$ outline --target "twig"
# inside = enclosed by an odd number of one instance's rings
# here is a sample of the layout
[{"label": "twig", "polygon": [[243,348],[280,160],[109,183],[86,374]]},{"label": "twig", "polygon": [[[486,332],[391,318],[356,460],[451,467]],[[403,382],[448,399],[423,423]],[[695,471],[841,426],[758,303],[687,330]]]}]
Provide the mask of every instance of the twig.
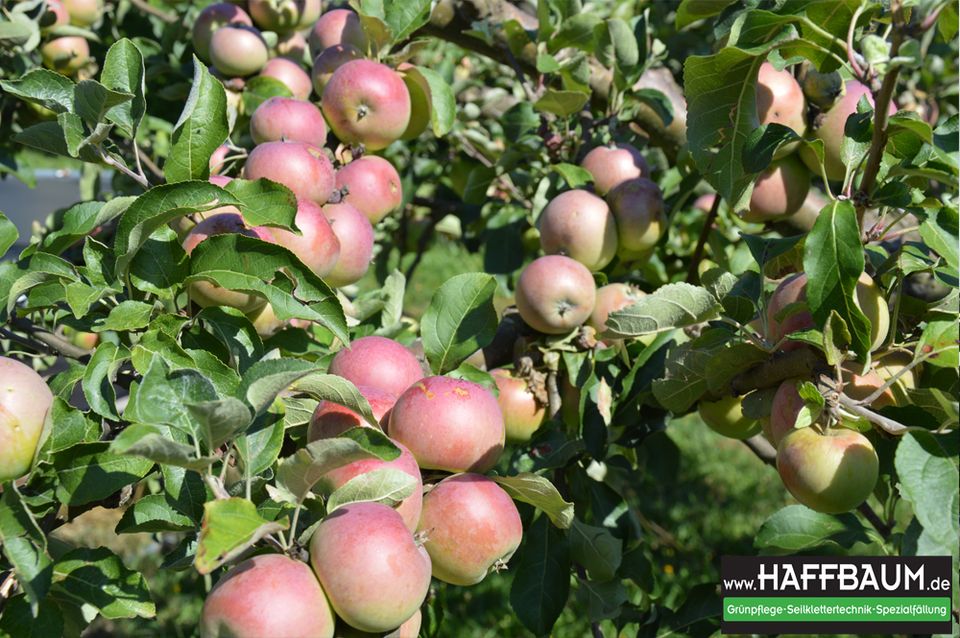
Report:
[{"label": "twig", "polygon": [[[79,359],[90,355],[92,351],[75,345],[55,334],[37,326],[25,319],[19,318],[12,318],[10,324],[13,328],[29,334],[29,341],[21,337],[17,337],[18,341],[34,349],[45,350],[54,354],[60,354],[75,359]],[[8,335],[17,336],[4,330]]]},{"label": "twig", "polygon": [[950,2],[944,2],[937,6],[922,22],[919,26],[919,30],[923,32],[927,31],[934,26],[941,12]]},{"label": "twig", "polygon": [[[875,114],[873,131],[867,163],[861,182],[859,192],[860,197],[856,197],[858,220],[862,220],[871,193],[875,185],[888,135],[887,129],[888,107],[896,87],[897,79],[901,66],[894,66],[884,77],[880,90],[874,96],[874,108]],[[889,57],[893,59],[897,56],[903,39],[902,28],[902,7],[899,0],[893,0],[891,4],[894,26]]]},{"label": "twig", "polygon": [[134,143],[134,148],[138,158],[142,158],[142,162],[150,171],[155,176],[160,179],[165,179],[163,171],[152,159],[146,152],[142,151],[136,143]]},{"label": "twig", "polygon": [[846,50],[848,61],[856,77],[866,84],[868,80],[864,71],[860,66],[857,60],[857,55],[853,45],[853,38],[859,18],[865,8],[865,4],[860,4],[855,11],[852,17],[848,30],[846,44]]},{"label": "twig", "polygon": [[692,257],[686,280],[689,283],[697,283],[699,280],[699,274],[698,270],[700,261],[702,260],[705,247],[707,241],[713,225],[717,217],[721,198],[720,194],[716,194],[700,234],[696,248]]},{"label": "twig", "polygon": [[123,164],[117,161],[105,152],[101,151],[100,154],[101,160],[107,165],[112,167],[131,178],[146,190],[150,189],[151,185],[144,175],[136,173]]},{"label": "twig", "polygon": [[873,510],[867,502],[865,501],[858,506],[858,510],[872,525],[885,540],[889,537],[891,530],[890,526],[883,522],[879,516]]},{"label": "twig", "polygon": [[151,5],[145,0],[131,0],[132,4],[142,11],[158,18],[165,22],[172,24],[179,21],[179,17],[174,14],[167,13]]},{"label": "twig", "polygon": [[761,460],[768,465],[776,465],[776,450],[766,438],[758,434],[741,441]]},{"label": "twig", "polygon": [[823,364],[821,357],[812,349],[802,348],[788,352],[774,354],[770,359],[759,364],[738,375],[732,379],[730,386],[731,391],[737,395],[741,395],[753,390],[773,387],[790,378],[811,376],[815,370]]},{"label": "twig", "polygon": [[899,436],[906,434],[911,428],[897,421],[879,414],[861,405],[856,401],[841,393],[839,396],[839,402],[842,407],[856,415],[864,418],[876,425],[884,431],[892,435]]},{"label": "twig", "polygon": [[925,354],[913,360],[895,373],[882,385],[865,398],[855,402],[859,405],[870,405],[880,397],[885,392],[896,383],[899,378],[925,361],[951,349],[951,345],[935,350]]}]

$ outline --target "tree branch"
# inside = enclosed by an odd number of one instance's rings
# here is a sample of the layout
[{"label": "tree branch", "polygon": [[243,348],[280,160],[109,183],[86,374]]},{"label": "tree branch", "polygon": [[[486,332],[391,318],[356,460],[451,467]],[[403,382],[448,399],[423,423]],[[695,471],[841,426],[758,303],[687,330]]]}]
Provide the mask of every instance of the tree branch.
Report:
[{"label": "tree branch", "polygon": [[[868,205],[870,195],[874,188],[888,136],[887,126],[889,105],[896,87],[900,66],[893,66],[884,77],[880,90],[874,94],[874,126],[868,158],[856,200],[858,219],[862,220],[863,215]],[[902,7],[899,0],[894,0],[891,4],[894,23],[889,58],[893,59],[897,56],[903,39],[903,26]]]},{"label": "tree branch", "polygon": [[776,462],[776,450],[766,438],[758,434],[742,441],[760,460],[769,465],[775,466]]},{"label": "tree branch", "polygon": [[22,337],[17,340],[39,351],[44,350],[52,354],[59,354],[75,359],[79,359],[90,355],[92,351],[75,345],[55,334],[42,328],[23,318],[11,318],[10,326],[29,335],[29,341],[25,342]]},{"label": "tree branch", "polygon": [[698,242],[691,261],[686,280],[689,283],[699,283],[699,275],[698,268],[703,255],[708,238],[718,214],[719,206],[722,198],[719,194],[715,194],[712,205],[700,234]]}]

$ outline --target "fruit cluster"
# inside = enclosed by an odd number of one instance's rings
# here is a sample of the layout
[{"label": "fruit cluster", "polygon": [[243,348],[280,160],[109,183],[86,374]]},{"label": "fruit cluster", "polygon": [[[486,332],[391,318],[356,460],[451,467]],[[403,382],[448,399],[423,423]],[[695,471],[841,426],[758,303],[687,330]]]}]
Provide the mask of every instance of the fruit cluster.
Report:
[{"label": "fruit cluster", "polygon": [[516,285],[516,303],[520,315],[529,326],[544,334],[564,334],[583,324],[591,325],[601,337],[606,336],[608,315],[635,302],[644,294],[624,283],[612,283],[597,289],[591,273],[602,270],[618,257],[621,261],[636,261],[649,254],[666,228],[662,194],[656,183],[650,179],[650,168],[641,153],[631,145],[622,143],[592,148],[583,159],[581,165],[593,178],[593,191],[574,189],[563,192],[552,199],[543,210],[538,221],[541,248],[546,255],[535,260],[523,269]]},{"label": "fruit cluster", "polygon": [[46,14],[41,22],[49,36],[40,48],[44,64],[49,68],[68,75],[75,73],[87,65],[91,61],[89,44],[84,37],[77,35],[56,35],[57,28],[71,25],[82,28],[88,28],[93,25],[100,19],[103,9],[101,0],[46,0]]},{"label": "fruit cluster", "polygon": [[[316,489],[326,496],[360,475],[389,467],[414,477],[417,488],[394,509],[378,503],[353,503],[334,510],[317,526],[308,548],[316,580],[302,564],[276,556],[258,556],[233,569],[216,587],[204,605],[203,635],[256,636],[268,626],[275,635],[333,635],[333,614],[354,629],[369,632],[397,631],[397,636],[418,635],[420,609],[432,576],[450,584],[467,586],[481,582],[489,571],[501,568],[519,546],[523,531],[519,513],[511,498],[495,481],[483,475],[497,463],[504,446],[504,417],[493,394],[477,383],[443,376],[425,376],[419,360],[401,344],[383,337],[373,336],[357,339],[333,357],[328,371],[353,382],[367,400],[377,421],[371,423],[349,408],[330,401],[320,401],[309,423],[308,441],[336,437],[357,426],[384,430],[402,453],[395,460],[362,459],[330,471],[321,478]],[[278,596],[298,601],[290,604],[293,614],[275,608],[254,618],[238,610],[243,601]],[[424,487],[422,470],[454,473]],[[262,572],[259,578],[244,576],[248,572]],[[290,571],[289,580],[280,576]]]},{"label": "fruit cluster", "polygon": [[[699,413],[704,423],[721,435],[737,439],[745,439],[761,433],[777,450],[777,467],[783,483],[797,500],[814,510],[829,513],[838,513],[852,510],[871,494],[878,479],[878,458],[869,437],[860,432],[856,420],[845,417],[833,422],[825,418],[799,420],[806,403],[799,390],[800,383],[814,383],[814,377],[789,379],[781,383],[770,401],[768,417],[752,418],[744,414],[743,397],[730,396],[699,401]],[[806,305],[807,276],[802,272],[784,278],[771,295],[766,310],[765,322],[756,321],[757,336],[778,347],[783,353],[811,347],[800,340],[790,339],[791,334],[817,327]],[[839,387],[845,395],[856,401],[865,400],[876,394],[871,403],[877,409],[903,401],[905,388],[915,387],[915,368],[909,369],[892,384],[886,383],[909,363],[893,352],[883,354],[866,372],[850,363],[843,364]],[[881,290],[868,274],[863,273],[857,285],[854,300],[871,324],[871,350],[877,351],[886,341],[889,329],[889,309]]]},{"label": "fruit cluster", "polygon": [[[854,79],[838,86],[839,94],[824,95],[823,82],[815,82],[811,76],[802,87],[789,69],[778,70],[768,62],[764,62],[759,69],[756,86],[757,127],[775,123],[788,128],[799,137],[823,142],[823,171],[821,175],[820,160],[811,146],[797,139],[781,144],[774,154],[774,161],[756,179],[748,206],[741,216],[746,221],[762,223],[784,219],[798,213],[811,191],[811,173],[831,181],[844,181],[846,168],[841,156],[841,142],[848,117],[857,112],[858,101],[863,98],[873,107],[873,101],[869,88]],[[819,108],[811,110],[808,106],[808,98]],[[897,110],[892,102],[888,107],[891,114]],[[819,75],[810,70],[810,76]]]},{"label": "fruit cluster", "polygon": [[[224,187],[232,178],[224,174],[238,169],[237,164],[244,159],[240,176],[249,180],[264,178],[287,186],[297,198],[298,206],[295,222],[301,234],[273,228],[249,228],[235,207],[218,208],[197,217],[176,222],[188,253],[207,236],[235,231],[286,247],[329,285],[340,288],[357,282],[367,272],[375,251],[375,225],[402,204],[403,194],[400,176],[388,159],[367,153],[380,151],[397,139],[414,139],[424,131],[430,118],[429,87],[417,68],[404,62],[396,69],[363,57],[371,49],[356,14],[344,8],[320,13],[319,2],[281,2],[251,1],[248,12],[232,3],[215,3],[202,10],[193,26],[193,44],[199,58],[209,61],[230,87],[254,74],[274,79],[289,89],[291,97],[274,96],[262,102],[249,116],[249,138],[254,147],[248,152],[226,143],[210,159],[211,182]],[[283,327],[262,297],[223,290],[208,282],[194,282],[188,292],[198,306],[229,305],[248,313],[264,335]],[[328,127],[342,145],[336,155],[327,149]],[[300,63],[308,48],[313,58],[312,78]],[[272,51],[257,27],[278,36]],[[320,106],[310,100],[313,90],[320,98]]]}]

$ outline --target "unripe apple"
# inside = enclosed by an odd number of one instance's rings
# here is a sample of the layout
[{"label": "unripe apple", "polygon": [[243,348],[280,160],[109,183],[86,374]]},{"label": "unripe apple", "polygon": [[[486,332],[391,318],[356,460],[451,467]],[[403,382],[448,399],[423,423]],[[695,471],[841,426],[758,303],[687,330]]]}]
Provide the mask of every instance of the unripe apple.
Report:
[{"label": "unripe apple", "polygon": [[[907,352],[897,351],[885,354],[876,362],[875,371],[886,383],[910,364],[914,358]],[[891,388],[896,400],[896,405],[905,405],[910,403],[908,391],[915,390],[918,386],[919,365],[911,368],[896,378]]]},{"label": "unripe apple", "polygon": [[786,157],[774,162],[757,177],[749,204],[749,208],[742,216],[744,220],[752,222],[764,222],[792,215],[798,211],[806,199],[810,186],[810,173],[799,159],[792,157]]},{"label": "unripe apple", "polygon": [[89,45],[84,37],[74,36],[56,37],[43,44],[40,49],[44,65],[49,68],[65,75],[72,75],[88,63],[90,59],[90,52]]},{"label": "unripe apple", "polygon": [[347,379],[358,386],[368,386],[396,396],[424,377],[423,368],[415,356],[404,346],[388,338],[377,336],[367,336],[355,340],[347,347],[336,353],[329,366],[329,372]]},{"label": "unripe apple", "polygon": [[550,201],[543,210],[538,220],[541,247],[545,253],[565,255],[579,262],[592,271],[602,270],[615,257],[618,246],[618,236],[616,223],[608,205],[602,198],[580,189],[572,189],[559,194]]},{"label": "unripe apple", "polygon": [[321,8],[320,0],[248,0],[248,6],[250,14],[260,29],[280,33],[286,33],[309,25],[320,16]]},{"label": "unripe apple", "polygon": [[411,108],[410,96],[405,84],[398,73],[385,65],[368,60],[353,60],[342,65],[334,72],[323,91],[322,108],[331,128],[341,142],[348,144],[363,144],[369,152],[383,149],[402,135],[409,124]]},{"label": "unripe apple", "polygon": [[334,189],[334,172],[332,163],[322,148],[303,142],[293,142],[275,141],[258,145],[251,151],[244,168],[244,178],[251,179],[266,178],[285,185],[300,199],[306,199],[322,206],[327,203]]},{"label": "unripe apple", "polygon": [[[188,294],[193,302],[202,307],[217,306],[227,306],[236,308],[245,313],[251,313],[261,308],[267,302],[264,298],[255,294],[224,289],[209,281],[196,281],[188,285]],[[248,236],[270,241],[269,235],[261,229],[251,229],[246,227],[242,217],[235,213],[222,213],[204,218],[189,232],[183,242],[183,248],[189,256],[198,244],[210,236],[228,233],[238,233]]]},{"label": "unripe apple", "polygon": [[491,371],[499,391],[498,401],[504,420],[506,440],[515,443],[522,443],[530,440],[534,434],[546,420],[546,406],[540,403],[530,389],[526,380],[515,376],[510,370],[499,368]]},{"label": "unripe apple", "polygon": [[302,142],[321,148],[326,142],[326,127],[322,113],[314,104],[306,100],[276,96],[261,103],[250,118],[250,130],[251,136],[256,144],[281,141]]},{"label": "unripe apple", "polygon": [[400,139],[407,141],[413,140],[419,137],[427,128],[431,122],[432,108],[432,94],[426,78],[418,71],[414,65],[404,62],[397,66],[409,93],[411,102],[411,114],[409,124]]},{"label": "unripe apple", "polygon": [[[610,340],[611,336],[607,334],[607,320],[610,313],[621,310],[634,304],[645,296],[644,292],[632,286],[622,283],[613,283],[597,288],[596,299],[594,309],[587,321],[587,325],[593,327],[599,337],[605,340]],[[649,346],[656,338],[656,334],[640,336],[637,340]]]},{"label": "unripe apple", "polygon": [[309,37],[310,54],[315,57],[327,48],[337,45],[350,45],[363,52],[367,50],[368,42],[357,13],[346,9],[333,9],[322,14],[311,30]]},{"label": "unripe apple", "polygon": [[[806,102],[802,89],[797,81],[788,70],[778,71],[769,62],[764,62],[759,69],[756,90],[756,106],[760,125],[777,123],[792,129],[798,136],[803,137],[806,131]],[[776,151],[775,159],[782,158],[796,150],[799,140],[782,146]]]},{"label": "unripe apple", "polygon": [[88,350],[94,349],[99,341],[99,335],[96,333],[79,331],[69,326],[63,326],[63,335],[75,346]]},{"label": "unripe apple", "polygon": [[425,495],[419,527],[419,531],[427,536],[425,546],[431,558],[434,578],[456,585],[467,586],[481,582],[490,571],[504,566],[521,543],[523,531],[521,519],[513,500],[495,481],[482,475],[469,473],[448,477],[439,483]]},{"label": "unripe apple", "polygon": [[268,48],[259,31],[252,27],[240,25],[227,25],[216,30],[211,37],[210,44],[210,56],[212,64],[218,72],[229,78],[250,76],[260,71],[268,61]]},{"label": "unripe apple", "polygon": [[[857,111],[857,105],[861,97],[865,96],[871,107],[875,106],[869,88],[854,79],[846,82],[844,95],[827,111],[818,118],[813,131],[813,136],[824,143],[824,167],[828,180],[839,181],[844,179],[846,169],[842,161],[840,151],[847,119],[851,115]],[[806,147],[801,147],[800,156],[814,174],[820,175],[819,163],[814,153]],[[888,114],[896,113],[896,105],[891,101],[888,107]]]},{"label": "unripe apple", "polygon": [[417,544],[398,513],[386,505],[369,502],[360,502],[342,506],[322,520],[310,542],[310,561],[336,614],[349,625],[367,632],[385,632],[395,629],[414,615],[426,597],[430,583],[431,562],[426,550]]},{"label": "unripe apple", "polygon": [[566,333],[581,325],[591,316],[596,300],[596,287],[590,271],[577,261],[563,255],[548,255],[537,259],[527,265],[521,273],[516,286],[516,302],[521,318],[534,329],[547,334],[561,334]]},{"label": "unripe apple", "polygon": [[[807,277],[805,273],[797,273],[785,279],[780,283],[768,302],[767,313],[769,340],[775,343],[790,333],[816,327],[813,318],[805,306]],[[888,333],[890,320],[888,307],[880,289],[868,274],[862,272],[856,284],[854,301],[870,322],[871,329],[870,338],[872,351],[878,348],[885,340]],[[794,350],[804,345],[799,342],[787,341],[780,346],[785,351]],[[787,310],[785,316],[778,320],[777,316],[789,306],[798,303],[804,304],[792,310]]]},{"label": "unripe apple", "polygon": [[348,62],[363,58],[362,52],[354,46],[347,44],[330,46],[321,52],[314,58],[311,76],[315,93],[322,96],[324,89],[335,71]]},{"label": "unripe apple", "polygon": [[714,431],[723,436],[735,439],[746,439],[757,434],[762,430],[759,422],[744,415],[742,409],[742,397],[732,395],[723,397],[715,401],[700,400],[698,408],[699,414],[704,423]]},{"label": "unripe apple", "polygon": [[251,321],[256,332],[263,339],[269,338],[289,325],[287,321],[282,321],[277,317],[271,303],[266,303],[261,309],[250,314],[248,317]]},{"label": "unripe apple", "polygon": [[298,235],[291,231],[278,228],[267,228],[266,230],[272,237],[274,242],[285,247],[291,251],[315,274],[322,278],[332,271],[338,260],[341,250],[339,241],[320,206],[310,200],[298,200],[295,224],[302,234]]},{"label": "unripe apple", "polygon": [[616,221],[621,255],[629,256],[644,252],[654,247],[667,226],[663,207],[663,196],[656,183],[646,178],[640,177],[620,184],[608,194],[607,199]]},{"label": "unripe apple", "polygon": [[621,184],[640,177],[650,178],[650,168],[642,154],[632,145],[624,143],[597,147],[588,152],[581,162],[581,167],[587,170],[592,176],[594,180],[594,189],[599,195],[603,196]]},{"label": "unripe apple", "polygon": [[49,20],[50,22],[44,26],[44,29],[51,29],[58,26],[63,26],[69,24],[70,18],[68,11],[63,4],[62,0],[47,0],[45,11],[51,15],[50,17],[44,16],[44,21]]},{"label": "unripe apple", "polygon": [[402,393],[391,411],[388,429],[390,436],[409,448],[421,468],[458,472],[485,472],[495,465],[503,449],[505,436],[504,419],[496,399],[486,388],[473,382],[447,377],[435,376],[422,379]]},{"label": "unripe apple", "polygon": [[[853,364],[848,363],[842,368],[843,393],[856,401],[864,400],[887,383],[885,379],[872,369],[860,374],[854,371]],[[872,409],[878,409],[896,404],[895,396],[890,388],[886,388],[871,404]]]},{"label": "unripe apple", "polygon": [[299,65],[305,59],[308,49],[307,41],[303,34],[295,31],[279,36],[276,44],[273,49],[276,56],[285,58],[293,61]]},{"label": "unripe apple", "polygon": [[262,554],[246,560],[229,571],[212,590],[204,603],[200,624],[200,638],[263,638],[267,636],[290,638],[333,638],[335,619],[320,584],[308,565],[280,554]]},{"label": "unripe apple", "polygon": [[199,13],[194,23],[192,31],[192,40],[194,49],[198,57],[206,62],[210,62],[210,44],[213,33],[221,27],[230,24],[254,26],[250,16],[241,8],[228,2],[219,2],[207,6]]},{"label": "unripe apple", "polygon": [[27,473],[31,468],[47,414],[52,404],[53,394],[40,375],[30,367],[14,359],[0,356],[0,482],[19,478]]},{"label": "unripe apple", "polygon": [[795,428],[797,417],[804,406],[804,402],[798,391],[798,386],[801,380],[795,379],[789,379],[782,382],[778,387],[771,406],[770,423],[767,435],[774,447],[778,447],[781,440]]},{"label": "unripe apple", "polygon": [[403,199],[402,181],[397,171],[388,160],[378,156],[366,155],[350,162],[339,169],[336,175],[336,188],[347,190],[344,200],[366,215],[372,224],[377,224],[387,215],[400,207]]},{"label": "unripe apple", "polygon": [[373,226],[364,214],[348,203],[324,205],[323,210],[341,247],[340,255],[332,269],[323,279],[332,287],[343,287],[357,282],[365,275],[372,261],[375,237]]},{"label": "unripe apple", "polygon": [[225,167],[225,161],[230,152],[230,148],[225,143],[215,149],[209,160],[209,167],[211,176],[215,176],[222,172]]},{"label": "unripe apple", "polygon": [[794,430],[785,436],[780,443],[777,455],[777,467],[783,482],[792,495],[800,502],[815,511],[834,514],[850,511],[869,497],[877,481],[879,470],[878,457],[872,444],[862,433],[844,428],[831,428],[823,435],[811,426]]},{"label": "unripe apple", "polygon": [[[310,76],[299,64],[285,57],[276,57],[269,60],[260,72],[260,76],[273,78],[283,83],[291,92],[294,98],[301,100],[307,100],[312,92],[312,84]],[[323,139],[318,145],[322,145],[325,141],[325,123]]]},{"label": "unripe apple", "polygon": [[96,23],[101,17],[103,10],[102,0],[63,0],[63,4],[70,16],[70,22],[74,25],[81,27],[89,27]]}]

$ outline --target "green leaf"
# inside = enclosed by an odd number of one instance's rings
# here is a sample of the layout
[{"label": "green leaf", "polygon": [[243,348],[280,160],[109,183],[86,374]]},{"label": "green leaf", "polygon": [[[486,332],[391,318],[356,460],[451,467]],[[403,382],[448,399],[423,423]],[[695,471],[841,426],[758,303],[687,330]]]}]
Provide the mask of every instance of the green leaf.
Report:
[{"label": "green leaf", "polygon": [[[63,398],[56,396],[47,415],[47,425],[45,425],[45,438],[41,444],[42,452],[55,453],[61,451],[79,443],[94,442],[99,439],[102,429],[99,421],[95,421],[79,410],[72,407]],[[72,384],[71,391],[67,396],[72,395]]]},{"label": "green leaf", "polygon": [[856,213],[852,202],[832,200],[820,213],[805,242],[803,267],[807,277],[806,300],[810,311],[817,325],[824,326],[832,310],[836,311],[851,333],[852,347],[861,359],[865,359],[870,349],[870,323],[855,301],[857,281],[864,269],[864,256]]},{"label": "green leaf", "polygon": [[548,43],[547,49],[549,53],[554,54],[561,49],[568,47],[572,47],[591,54],[597,46],[596,30],[602,23],[601,18],[594,14],[588,13],[581,13],[560,22],[560,27]]},{"label": "green leaf", "polygon": [[285,358],[283,359],[264,359],[254,364],[244,373],[239,393],[253,409],[255,414],[261,414],[273,403],[280,394],[295,382],[317,371],[317,367],[314,363],[299,359]]},{"label": "green leaf", "polygon": [[199,244],[191,255],[191,274],[187,282],[208,280],[224,288],[258,294],[266,298],[280,321],[295,318],[320,322],[344,343],[349,342],[342,305],[330,287],[305,266],[287,248],[234,233],[210,237]]},{"label": "green leaf", "polygon": [[687,57],[684,67],[684,89],[688,106],[688,146],[702,175],[718,192],[735,212],[745,207],[747,193],[755,175],[744,168],[742,160],[748,137],[759,125],[755,99],[757,74],[768,53],[779,45],[797,36],[791,29],[785,29],[761,46],[746,50],[730,46],[713,55]]},{"label": "green leaf", "polygon": [[923,331],[917,350],[920,354],[938,352],[925,360],[929,364],[935,366],[956,369],[960,363],[960,349],[958,345],[960,341],[960,324],[954,319],[934,320],[928,322]]},{"label": "green leaf", "polygon": [[32,70],[17,80],[0,80],[0,88],[11,95],[59,113],[72,111],[74,107],[74,84],[69,78],[50,70],[37,68]]},{"label": "green leaf", "polygon": [[250,410],[244,402],[233,397],[226,398],[188,404],[187,408],[199,426],[199,431],[208,448],[213,450],[247,429],[254,420]]},{"label": "green leaf", "polygon": [[196,434],[197,424],[188,406],[218,399],[216,389],[207,377],[194,369],[183,369],[169,370],[168,365],[160,356],[154,356],[136,389],[131,391],[130,400],[124,412],[124,419],[148,425],[167,425],[189,434]]},{"label": "green leaf", "polygon": [[[47,121],[35,124],[15,134],[12,139],[18,143],[46,152],[67,157],[79,157],[82,161],[98,164],[102,162],[102,158],[91,145],[85,144],[78,147],[69,145],[64,129],[58,121]],[[71,147],[75,149],[76,155],[70,152]]]},{"label": "green leaf", "polygon": [[69,208],[64,212],[60,227],[45,236],[40,245],[43,251],[58,254],[85,238],[101,226],[120,216],[136,198],[128,196],[115,198],[107,202],[101,202],[95,201],[79,203]]},{"label": "green leaf", "polygon": [[202,309],[195,317],[230,353],[228,364],[242,373],[263,356],[263,343],[249,319],[237,309],[215,306]]},{"label": "green leaf", "polygon": [[568,534],[571,555],[574,560],[585,568],[590,579],[599,582],[608,581],[614,578],[623,558],[623,540],[616,538],[607,528],[588,525],[574,518]]},{"label": "green leaf", "polygon": [[94,80],[81,80],[74,88],[74,99],[75,111],[91,129],[104,120],[107,112],[117,106],[130,102],[135,96],[131,93],[113,90]]},{"label": "green leaf", "polygon": [[534,108],[539,111],[551,113],[562,117],[566,117],[574,114],[580,111],[586,104],[589,98],[588,94],[579,91],[548,89],[534,104]]},{"label": "green leaf", "polygon": [[781,509],[769,517],[763,524],[757,534],[754,544],[757,549],[779,554],[791,554],[797,552],[810,550],[827,546],[849,548],[859,542],[871,542],[867,531],[853,514],[832,515],[816,512],[801,505],[790,505]]},{"label": "green leaf", "polygon": [[167,226],[161,226],[152,233],[136,253],[129,265],[128,272],[131,284],[138,290],[154,294],[164,299],[174,299],[183,280],[189,273],[189,261],[177,233]]},{"label": "green leaf", "polygon": [[628,601],[627,590],[620,581],[595,582],[591,580],[581,580],[577,592],[577,600],[588,609],[588,618],[592,623],[614,618],[618,616],[624,603]]},{"label": "green leaf", "polygon": [[236,558],[258,541],[267,535],[286,529],[289,525],[286,520],[279,522],[266,520],[259,515],[254,504],[248,500],[240,498],[228,498],[207,502],[204,506],[204,515],[194,564],[199,574],[207,574]]},{"label": "green leaf", "polygon": [[553,524],[558,528],[565,529],[569,528],[574,518],[574,504],[565,500],[549,480],[537,474],[524,472],[514,476],[495,476],[491,477],[514,499],[529,504],[544,512]]},{"label": "green leaf", "polygon": [[958,257],[958,245],[957,238],[960,233],[960,224],[958,224],[958,211],[954,208],[944,207],[929,216],[920,226],[920,234],[929,247],[942,257],[955,273],[960,266],[960,257]]},{"label": "green leaf", "polygon": [[456,100],[452,88],[438,72],[425,67],[419,66],[405,72],[412,72],[419,73],[426,82],[429,88],[431,126],[434,133],[437,137],[441,137],[452,131],[456,118]]},{"label": "green leaf", "polygon": [[277,472],[277,483],[289,492],[298,500],[303,500],[313,487],[327,472],[357,460],[369,458],[378,458],[385,461],[392,461],[400,455],[400,451],[385,434],[377,430],[363,427],[349,430],[339,437],[318,440],[297,451],[293,456],[281,459]]},{"label": "green leaf", "polygon": [[105,547],[93,549],[81,548],[69,552],[56,563],[54,571],[58,594],[79,604],[92,606],[106,619],[142,617],[151,619],[157,613],[146,582],[141,573],[126,568],[120,558]]},{"label": "green leaf", "polygon": [[46,595],[51,584],[52,574],[52,562],[47,551],[47,540],[30,511],[22,501],[18,492],[9,485],[5,489],[0,502],[0,546],[6,559],[13,568],[18,582],[23,589],[32,609],[36,610],[40,602]]},{"label": "green leaf", "polygon": [[960,482],[957,458],[958,450],[957,437],[949,434],[939,435],[916,431],[905,434],[897,446],[894,462],[899,480],[900,495],[913,506],[914,513],[925,531],[945,547],[951,547],[956,557],[956,540],[960,534]]},{"label": "green leaf", "polygon": [[25,596],[15,596],[8,601],[4,607],[4,612],[0,619],[0,638],[45,638],[64,635],[64,623],[58,606],[48,600],[43,601],[36,612],[31,610],[31,606]]},{"label": "green leaf", "polygon": [[578,188],[586,184],[593,182],[593,177],[591,173],[582,167],[568,163],[551,164],[551,169],[558,173],[564,180],[570,188]]},{"label": "green leaf", "polygon": [[129,300],[125,300],[113,308],[105,318],[96,322],[92,328],[93,332],[114,331],[131,331],[140,329],[149,325],[154,306],[143,302]]},{"label": "green leaf", "polygon": [[19,238],[19,234],[15,225],[0,211],[0,257],[2,257]]},{"label": "green leaf", "polygon": [[244,434],[234,439],[234,446],[237,450],[243,470],[247,475],[256,476],[265,472],[277,461],[283,445],[285,430],[287,424],[284,404],[277,411],[271,410],[257,418]]},{"label": "green leaf", "polygon": [[169,431],[161,426],[133,423],[126,427],[110,444],[109,451],[114,454],[139,456],[157,463],[182,467],[201,472],[215,462],[215,457],[198,457],[194,447],[177,441],[169,436]]},{"label": "green leaf", "polygon": [[491,342],[496,332],[498,319],[493,300],[498,285],[493,275],[480,273],[466,273],[449,278],[434,294],[421,320],[421,329],[424,351],[433,371],[437,374],[443,374],[455,368],[465,359]]},{"label": "green leaf", "polygon": [[607,322],[608,332],[615,336],[630,337],[670,330],[707,321],[717,316],[720,305],[715,296],[703,288],[684,283],[676,283],[663,286],[632,305],[610,314]]},{"label": "green leaf", "polygon": [[251,114],[264,102],[272,97],[292,97],[292,91],[288,86],[278,79],[271,77],[258,75],[248,79],[241,94],[245,113]]},{"label": "green leaf", "polygon": [[85,141],[85,134],[81,117],[74,113],[60,113],[57,117],[57,121],[63,132],[64,139],[69,156],[74,158],[78,157],[80,150],[84,145]]},{"label": "green leaf", "polygon": [[225,186],[225,190],[232,194],[240,200],[240,209],[245,221],[251,226],[258,226],[267,225],[287,229],[293,228],[297,209],[297,198],[289,188],[281,184],[262,178],[255,180],[233,179]]},{"label": "green leaf", "polygon": [[696,21],[713,17],[719,14],[728,6],[734,3],[737,0],[682,0],[676,12],[676,25],[677,29],[681,29]]},{"label": "green leaf", "polygon": [[82,505],[104,499],[116,493],[122,488],[143,478],[154,465],[153,461],[142,458],[112,454],[109,450],[110,444],[105,442],[79,444],[54,456],[54,464],[57,474],[56,498],[61,502],[70,505]]},{"label": "green leaf", "polygon": [[125,211],[118,222],[114,243],[114,248],[116,255],[116,271],[119,278],[123,275],[136,253],[157,229],[178,217],[197,212],[205,212],[224,205],[240,206],[240,200],[223,189],[206,181],[192,181],[157,186],[140,195]]},{"label": "green leaf", "polygon": [[116,395],[113,380],[119,367],[130,357],[129,352],[125,347],[116,345],[110,342],[102,342],[97,348],[89,362],[83,377],[82,386],[85,398],[90,406],[97,414],[115,421],[119,419],[115,405]]},{"label": "green leaf", "polygon": [[144,81],[145,70],[143,56],[138,48],[130,39],[122,38],[113,44],[108,51],[104,61],[101,82],[109,89],[123,93],[133,95],[133,99],[128,102],[115,106],[107,112],[106,117],[128,135],[135,136],[141,120],[146,112],[145,88]]},{"label": "green leaf", "polygon": [[749,134],[743,149],[743,163],[744,169],[752,173],[759,173],[765,170],[773,160],[775,152],[784,144],[800,139],[796,132],[791,128],[776,122],[773,122],[758,128]]},{"label": "green leaf", "polygon": [[332,374],[313,373],[294,382],[292,386],[293,391],[307,394],[315,399],[329,401],[351,409],[369,423],[376,423],[377,421],[367,400],[360,392],[353,383],[346,379]]},{"label": "green leaf", "polygon": [[406,472],[395,468],[384,467],[356,476],[330,494],[327,500],[327,513],[332,512],[342,506],[357,502],[373,502],[380,503],[393,507],[412,494],[418,487],[418,481]]},{"label": "green leaf", "polygon": [[116,534],[133,533],[139,533],[182,532],[194,530],[195,525],[192,519],[174,509],[163,494],[145,495],[126,510],[115,528]]},{"label": "green leaf", "polygon": [[164,175],[168,182],[180,182],[188,180],[207,179],[209,175],[209,160],[214,151],[227,139],[229,132],[226,95],[223,85],[213,77],[202,62],[194,55],[194,76],[189,96],[179,119],[174,128],[170,153],[164,166]]},{"label": "green leaf", "polygon": [[569,545],[564,533],[548,524],[546,517],[539,517],[525,532],[523,542],[511,571],[515,573],[510,591],[510,602],[514,612],[525,627],[538,636],[549,634],[565,606],[569,595],[571,562]]}]

